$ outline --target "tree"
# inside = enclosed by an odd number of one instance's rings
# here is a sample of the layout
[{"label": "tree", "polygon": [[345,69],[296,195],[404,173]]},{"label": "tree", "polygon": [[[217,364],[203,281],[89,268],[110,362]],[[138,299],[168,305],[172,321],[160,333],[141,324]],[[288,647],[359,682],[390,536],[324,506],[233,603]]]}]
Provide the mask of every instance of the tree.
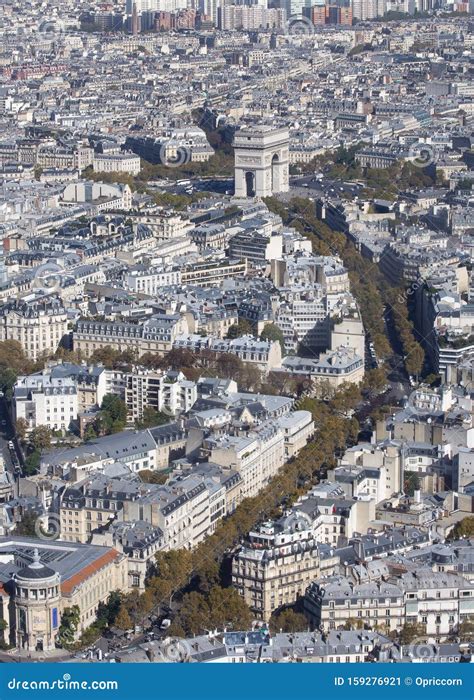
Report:
[{"label": "tree", "polygon": [[400,631],[399,635],[400,643],[404,645],[409,644],[416,640],[418,638],[423,637],[426,633],[426,626],[420,623],[406,623]]},{"label": "tree", "polygon": [[253,364],[248,362],[244,362],[240,374],[238,377],[238,383],[244,391],[258,391],[261,384],[262,376],[261,371]]},{"label": "tree", "polygon": [[469,516],[464,518],[460,521],[456,523],[454,527],[449,534],[448,539],[453,540],[464,538],[466,539],[474,536],[474,516]]},{"label": "tree", "polygon": [[252,615],[250,610],[244,600],[234,588],[223,588],[219,586],[214,586],[210,591],[208,599],[211,627],[221,627],[229,625],[235,630],[245,630],[250,629],[252,621]]},{"label": "tree", "polygon": [[13,392],[13,388],[17,380],[17,374],[12,368],[6,367],[0,367],[0,389],[5,395],[7,399],[11,399]]},{"label": "tree", "polygon": [[308,622],[306,618],[302,613],[296,612],[293,609],[289,608],[275,613],[270,617],[270,632],[275,633],[280,631],[285,632],[301,632],[308,629]]},{"label": "tree", "polygon": [[125,402],[118,396],[114,394],[106,394],[102,400],[100,413],[94,422],[93,428],[96,433],[100,435],[107,435],[122,431],[125,428],[127,420],[127,408]]},{"label": "tree", "polygon": [[416,472],[406,471],[404,477],[404,491],[408,496],[413,496],[414,492],[415,491],[420,489],[420,481],[419,477]]},{"label": "tree", "polygon": [[5,641],[5,632],[8,628],[8,624],[6,620],[2,619],[0,619],[0,649],[4,649],[9,648],[9,646]]},{"label": "tree", "polygon": [[140,478],[144,483],[157,484],[165,484],[170,475],[166,472],[161,471],[144,470],[140,470],[138,474]]},{"label": "tree", "polygon": [[378,368],[371,369],[365,374],[364,381],[364,385],[367,389],[372,390],[376,392],[382,390],[385,385],[387,381],[386,374],[384,370],[380,367]]},{"label": "tree", "polygon": [[243,367],[243,363],[240,358],[233,354],[224,352],[219,354],[216,361],[216,369],[218,374],[226,378],[233,378],[237,377],[241,374]]},{"label": "tree", "polygon": [[37,537],[36,526],[38,515],[33,511],[25,511],[22,515],[20,520],[17,524],[15,530],[16,534],[18,535],[30,537]]},{"label": "tree", "polygon": [[219,562],[213,558],[203,558],[199,557],[193,558],[194,582],[197,586],[200,592],[207,593],[211,590],[212,587],[220,583],[220,569]]},{"label": "tree", "polygon": [[74,643],[76,634],[80,620],[80,608],[75,604],[74,606],[65,608],[61,617],[61,622],[58,633],[57,642],[64,648],[68,648]]},{"label": "tree", "polygon": [[266,324],[259,338],[263,341],[277,341],[280,343],[282,354],[286,353],[285,352],[285,341],[283,333],[281,329],[275,323],[269,323],[271,324]]},{"label": "tree", "polygon": [[25,418],[20,417],[16,420],[15,427],[15,431],[18,439],[22,442],[24,442],[26,437],[27,432],[29,425]]},{"label": "tree", "polygon": [[127,408],[125,402],[118,396],[114,394],[106,394],[103,399],[101,405],[101,411],[108,413],[113,421],[118,421],[126,423],[127,415]]},{"label": "tree", "polygon": [[122,630],[129,630],[133,628],[133,623],[131,618],[124,604],[122,603],[119,608],[117,615],[114,622],[115,626]]},{"label": "tree", "polygon": [[46,449],[50,448],[51,444],[52,433],[50,428],[45,425],[40,425],[32,430],[30,437],[30,442],[34,449],[40,452]]},{"label": "tree", "polygon": [[474,636],[474,617],[472,614],[460,624],[458,629],[458,633],[461,640],[466,640],[470,641]]},{"label": "tree", "polygon": [[253,328],[251,324],[245,319],[239,319],[238,323],[230,326],[226,337],[229,339],[234,339],[246,335],[253,335]]},{"label": "tree", "polygon": [[423,349],[420,344],[414,342],[410,348],[406,358],[405,363],[406,369],[409,374],[415,376],[417,379],[422,370],[425,358],[425,354]]},{"label": "tree", "polygon": [[25,460],[24,468],[27,475],[31,475],[35,473],[38,469],[40,465],[41,459],[41,454],[39,450],[35,450],[27,456]]},{"label": "tree", "polygon": [[361,629],[365,626],[364,625],[363,619],[359,618],[348,618],[345,623],[343,627],[344,627],[344,630],[348,631],[356,629]]},{"label": "tree", "polygon": [[136,422],[137,429],[144,429],[162,425],[166,424],[170,422],[170,416],[165,413],[161,411],[158,411],[150,407],[146,407],[143,412],[142,418]]},{"label": "tree", "polygon": [[98,624],[104,627],[113,625],[119,612],[121,605],[122,597],[119,591],[112,591],[110,594],[106,603],[100,602],[98,606],[96,616]]},{"label": "tree", "polygon": [[93,425],[89,424],[84,432],[84,440],[85,442],[89,442],[97,438],[97,435]]},{"label": "tree", "polygon": [[168,595],[171,599],[174,592],[178,589],[184,587],[189,581],[192,570],[192,555],[188,550],[182,549],[177,550],[172,550],[165,552],[158,552],[156,556],[156,565],[159,575],[159,577],[170,591]]},{"label": "tree", "polygon": [[187,634],[196,634],[206,629],[221,628],[225,626],[230,626],[236,630],[246,630],[250,628],[252,621],[252,615],[246,603],[234,588],[223,588],[219,586],[213,586],[207,594],[194,591],[185,594],[177,617],[173,624],[173,629],[170,628],[170,634],[176,634],[175,626],[180,628]]},{"label": "tree", "polygon": [[[209,606],[205,595],[195,591],[183,595],[182,604],[173,625],[178,625],[184,630],[186,635],[194,635],[206,629],[211,629]],[[174,634],[173,630],[171,633]]]}]

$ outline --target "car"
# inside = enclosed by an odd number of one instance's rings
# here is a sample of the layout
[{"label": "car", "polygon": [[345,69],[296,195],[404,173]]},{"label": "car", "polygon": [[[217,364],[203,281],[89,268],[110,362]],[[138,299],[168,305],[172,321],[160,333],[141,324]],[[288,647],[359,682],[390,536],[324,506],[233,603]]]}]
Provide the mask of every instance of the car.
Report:
[{"label": "car", "polygon": [[165,618],[161,623],[160,628],[161,630],[165,630],[169,628],[171,624],[171,620],[169,618]]}]

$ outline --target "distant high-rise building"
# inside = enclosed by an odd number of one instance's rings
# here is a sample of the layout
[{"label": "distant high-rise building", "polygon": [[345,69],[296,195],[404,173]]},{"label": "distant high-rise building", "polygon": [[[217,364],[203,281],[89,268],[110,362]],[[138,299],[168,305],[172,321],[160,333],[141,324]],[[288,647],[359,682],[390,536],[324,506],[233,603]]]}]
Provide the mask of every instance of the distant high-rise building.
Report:
[{"label": "distant high-rise building", "polygon": [[361,20],[368,20],[383,16],[386,12],[387,8],[387,0],[352,0],[352,17]]},{"label": "distant high-rise building", "polygon": [[132,31],[132,35],[135,36],[139,33],[139,21],[136,2],[135,4],[134,2],[132,13],[132,22],[131,27]]},{"label": "distant high-rise building", "polygon": [[227,30],[243,29],[246,30],[257,30],[262,28],[281,29],[285,26],[286,20],[286,12],[282,9],[267,9],[258,5],[249,6],[239,5],[227,5],[220,8],[218,14],[218,25],[220,29]]}]

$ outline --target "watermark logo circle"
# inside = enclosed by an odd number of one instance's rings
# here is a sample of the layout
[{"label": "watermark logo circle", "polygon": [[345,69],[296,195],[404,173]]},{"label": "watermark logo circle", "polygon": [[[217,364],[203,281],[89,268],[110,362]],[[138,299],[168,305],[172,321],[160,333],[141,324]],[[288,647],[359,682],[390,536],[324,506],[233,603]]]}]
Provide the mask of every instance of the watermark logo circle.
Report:
[{"label": "watermark logo circle", "polygon": [[160,407],[160,413],[161,413],[167,416],[172,419],[176,418],[176,414],[168,405],[164,405]]},{"label": "watermark logo circle", "polygon": [[436,148],[431,144],[421,142],[414,142],[409,146],[408,159],[415,167],[421,168],[425,168],[435,163],[439,157]]},{"label": "watermark logo circle", "polygon": [[60,288],[62,280],[64,279],[65,271],[62,266],[54,262],[48,262],[37,266],[34,270],[34,276],[32,282],[32,289],[39,289],[49,291],[55,291]]},{"label": "watermark logo circle", "polygon": [[170,637],[164,640],[162,647],[163,656],[168,663],[183,663],[189,661],[191,655],[190,651],[190,647],[187,641],[181,638],[175,637]]},{"label": "watermark logo circle", "polygon": [[302,15],[296,14],[290,16],[287,20],[285,26],[285,34],[295,36],[313,35],[315,32],[315,28],[313,24],[310,19]]},{"label": "watermark logo circle", "polygon": [[174,168],[178,168],[191,161],[191,151],[189,147],[172,140],[167,140],[161,144],[159,152],[159,159],[161,164],[167,167]]},{"label": "watermark logo circle", "polygon": [[285,517],[284,522],[284,528],[286,532],[293,533],[302,532],[307,530],[310,528],[310,524],[302,512],[292,511]]},{"label": "watermark logo circle", "polygon": [[47,517],[47,525],[45,525],[44,518],[40,517],[36,519],[34,528],[36,536],[40,539],[47,541],[55,540],[59,539],[61,532],[61,524],[59,514],[50,513]]},{"label": "watermark logo circle", "polygon": [[426,659],[431,659],[436,657],[436,649],[434,644],[430,644],[426,639],[418,639],[410,643],[406,649],[406,653],[410,658],[423,660]]}]

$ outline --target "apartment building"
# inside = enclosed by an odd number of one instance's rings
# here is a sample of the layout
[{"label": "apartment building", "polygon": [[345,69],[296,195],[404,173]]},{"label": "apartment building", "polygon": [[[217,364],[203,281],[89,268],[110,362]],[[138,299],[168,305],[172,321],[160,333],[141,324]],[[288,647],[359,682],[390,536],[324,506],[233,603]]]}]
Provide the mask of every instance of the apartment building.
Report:
[{"label": "apartment building", "polygon": [[[140,431],[125,431],[111,435],[97,438],[77,447],[67,449],[55,450],[42,454],[41,463],[41,469],[44,474],[49,473],[64,477],[68,477],[72,470],[80,470],[83,463],[86,471],[102,470],[108,465],[118,462],[122,462],[133,472],[144,470],[153,470],[157,468],[157,443],[149,429]],[[165,429],[169,426],[160,426]]]},{"label": "apartment building", "polygon": [[17,300],[9,301],[0,306],[0,341],[9,340],[17,340],[20,344],[29,360],[37,361],[42,355],[53,354],[58,348],[61,341],[68,329],[67,313],[61,301],[55,297],[45,297],[37,298],[33,296]]},{"label": "apartment building", "polygon": [[364,360],[351,348],[342,346],[337,349],[328,351],[319,355],[319,359],[314,359],[295,356],[286,356],[282,363],[284,369],[293,374],[307,377],[310,381],[315,383],[323,381],[335,389],[344,384],[349,383],[358,384],[364,380]]},{"label": "apartment building", "polygon": [[284,435],[284,440],[285,460],[295,457],[308,442],[313,434],[315,429],[315,424],[312,418],[312,414],[308,411],[295,411],[289,413],[278,419],[278,423]]},{"label": "apartment building", "polygon": [[144,520],[161,529],[164,535],[165,548],[170,549],[193,548],[215,529],[215,525],[226,513],[226,490],[224,485],[218,481],[204,478],[196,473],[171,480],[166,486],[157,487],[136,501],[125,501],[123,511],[125,521]]},{"label": "apartment building", "polygon": [[265,267],[271,260],[281,258],[283,250],[283,241],[282,234],[278,232],[272,232],[269,236],[257,231],[244,231],[233,236],[229,242],[229,257],[238,260],[245,260],[255,266],[261,267]]},{"label": "apartment building", "polygon": [[343,576],[313,582],[307,589],[304,602],[305,612],[311,624],[328,630],[337,629],[347,624],[359,624],[374,628],[381,628],[391,631],[399,630],[406,624],[420,625],[426,636],[441,638],[454,633],[460,624],[472,616],[474,585],[463,577],[450,572],[436,572],[423,568],[392,577],[389,581],[370,581],[358,584],[353,583]]},{"label": "apartment building", "polygon": [[330,342],[330,321],[327,300],[322,289],[315,288],[310,290],[289,290],[284,293],[275,317],[275,322],[282,331],[285,339],[285,352],[290,353],[296,353],[301,346],[315,350],[325,350]]},{"label": "apartment building", "polygon": [[402,587],[392,583],[371,581],[366,583],[354,584],[345,577],[337,575],[326,579],[315,581],[309,585],[306,591],[304,601],[304,609],[312,628],[322,628],[326,631],[338,629],[347,624],[381,628],[388,632],[399,630],[404,625],[405,619],[404,593]]},{"label": "apartment building", "polygon": [[[90,366],[85,363],[79,364],[54,360],[48,362],[45,369],[27,377],[21,377],[17,380],[18,390],[18,404],[26,400],[20,391],[26,387],[36,385],[35,393],[40,393],[41,386],[53,383],[57,385],[73,384],[77,397],[77,413],[86,412],[100,406],[105,395],[112,393],[123,397],[124,391],[124,375],[120,370],[107,369],[101,365]],[[18,416],[20,412],[22,408],[18,408]],[[14,403],[17,401],[14,396]]]},{"label": "apartment building", "polygon": [[197,388],[195,383],[187,380],[183,373],[170,371],[166,372],[149,370],[138,368],[134,371],[125,375],[125,398],[129,421],[138,421],[142,419],[144,410],[147,408],[173,415],[180,413],[186,413],[190,410],[197,399]]},{"label": "apartment building", "polygon": [[366,531],[370,522],[375,516],[375,500],[368,496],[361,496],[357,499],[347,498],[344,491],[339,484],[333,484],[329,482],[321,482],[297,500],[293,507],[293,511],[304,514],[310,519],[315,536],[319,542],[328,544],[332,547],[344,546],[355,533]]},{"label": "apartment building", "polygon": [[256,618],[268,622],[273,611],[284,605],[293,604],[304,592],[306,587],[313,578],[334,573],[339,563],[338,557],[333,555],[333,550],[318,542],[312,530],[310,520],[303,514],[292,513],[275,522],[265,523],[256,531],[250,532],[246,541],[235,555],[232,562],[232,582],[234,587],[246,601]]},{"label": "apartment building", "polygon": [[249,335],[230,340],[188,334],[177,337],[172,346],[178,348],[187,349],[193,352],[198,352],[208,350],[217,355],[224,353],[234,354],[244,362],[255,364],[260,370],[267,371],[281,366],[281,347],[279,341],[264,341],[256,340],[253,336]]},{"label": "apartment building", "polygon": [[454,573],[446,572],[435,572],[422,568],[415,571],[402,574],[400,578],[401,584],[404,591],[405,613],[407,623],[416,623],[425,626],[427,636],[442,637],[455,632],[460,623],[472,618],[474,607],[474,584],[462,576]]},{"label": "apartment building", "polygon": [[111,521],[115,520],[123,509],[124,502],[128,500],[135,500],[148,492],[148,487],[137,480],[132,481],[124,478],[111,478],[103,474],[97,473],[65,489],[60,498],[59,511],[61,540],[86,543],[90,541],[93,533],[107,527]]},{"label": "apartment building", "polygon": [[402,450],[400,444],[387,442],[375,445],[363,443],[347,449],[339,461],[339,467],[329,473],[329,479],[339,484],[344,490],[347,497],[356,497],[363,494],[368,495],[375,499],[377,503],[403,490],[403,467]]},{"label": "apartment building", "polygon": [[63,431],[68,431],[78,415],[78,398],[77,391],[74,381],[68,378],[55,378],[42,374],[18,377],[13,393],[13,414],[15,420],[22,419],[27,421],[29,431],[39,426],[49,426],[52,430]]},{"label": "apartment building", "polygon": [[150,211],[147,209],[143,211],[135,211],[130,214],[130,219],[137,224],[141,223],[151,230],[156,240],[160,242],[171,239],[184,237],[194,229],[194,224],[183,214],[179,214],[172,210],[154,209]]},{"label": "apartment building", "polygon": [[181,273],[181,280],[182,284],[192,285],[204,287],[211,287],[221,285],[223,281],[232,278],[238,278],[246,276],[248,271],[248,266],[247,259],[225,259],[223,260],[199,262],[183,266]]},{"label": "apartment building", "polygon": [[262,28],[267,29],[271,28],[278,29],[284,28],[287,14],[285,9],[275,8],[277,9],[267,8],[261,5],[252,5],[252,6],[232,4],[223,6],[218,9],[218,18],[219,28],[225,30],[254,30]]},{"label": "apartment building", "polygon": [[153,296],[157,294],[165,286],[181,284],[181,270],[165,268],[151,268],[147,266],[140,265],[128,271],[124,276],[124,286],[132,292],[145,294]]},{"label": "apartment building", "polygon": [[124,522],[114,521],[107,531],[92,536],[92,543],[112,547],[116,550],[126,555],[128,566],[128,585],[131,590],[145,591],[145,582],[151,567],[156,561],[156,555],[164,546],[164,535],[161,529],[143,521]]},{"label": "apartment building", "polygon": [[41,147],[37,149],[36,165],[45,168],[69,169],[82,170],[93,164],[94,153],[92,148],[85,146],[80,146],[74,149],[65,149],[56,147]]},{"label": "apartment building", "polygon": [[79,321],[76,325],[73,335],[73,348],[88,357],[92,354],[94,350],[111,347],[120,351],[132,350],[139,357],[146,353],[165,354],[171,350],[176,339],[188,330],[186,318],[177,314],[158,314],[143,323],[128,323],[89,321]]},{"label": "apartment building", "polygon": [[266,421],[244,436],[225,435],[217,438],[210,438],[204,442],[204,446],[209,452],[209,460],[223,467],[237,471],[242,477],[242,498],[256,496],[261,489],[265,487],[283,465],[285,460],[284,434],[276,421]]},{"label": "apartment building", "polygon": [[94,171],[106,173],[126,173],[134,176],[138,175],[141,169],[141,164],[140,157],[132,153],[101,154],[95,153],[93,160],[93,167]]}]

